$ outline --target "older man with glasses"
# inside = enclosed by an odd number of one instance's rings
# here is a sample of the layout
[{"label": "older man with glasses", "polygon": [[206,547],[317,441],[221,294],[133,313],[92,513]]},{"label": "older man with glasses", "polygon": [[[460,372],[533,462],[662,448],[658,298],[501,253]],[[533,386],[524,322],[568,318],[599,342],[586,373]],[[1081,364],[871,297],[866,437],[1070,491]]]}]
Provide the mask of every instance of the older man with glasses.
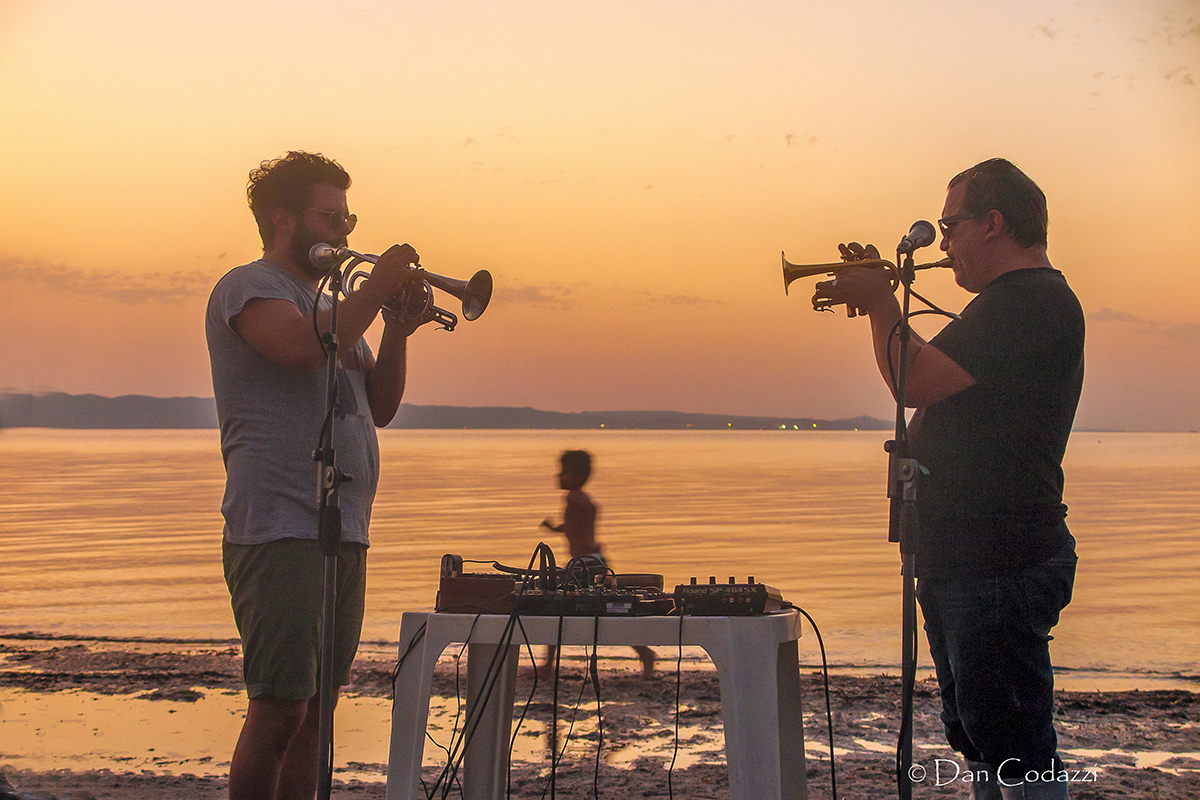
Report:
[{"label": "older man with glasses", "polygon": [[[948,742],[969,761],[972,796],[979,798],[1066,798],[1069,792],[1053,725],[1053,674],[1049,652],[1050,631],[1071,598],[1076,563],[1075,542],[1065,523],[1062,463],[1083,380],[1084,316],[1075,295],[1047,257],[1046,198],[1038,186],[1009,161],[993,158],[961,173],[950,182],[940,228],[958,285],[977,296],[928,343],[914,334],[908,350],[906,402],[917,411],[909,428],[913,455],[928,472],[918,484],[919,529],[915,560],[917,591],[939,683]],[[869,316],[877,364],[895,395],[891,366],[899,359],[895,330],[902,310],[882,270],[846,268],[818,286],[818,295]],[[853,259],[879,256],[875,248],[851,244],[843,250]]]}]

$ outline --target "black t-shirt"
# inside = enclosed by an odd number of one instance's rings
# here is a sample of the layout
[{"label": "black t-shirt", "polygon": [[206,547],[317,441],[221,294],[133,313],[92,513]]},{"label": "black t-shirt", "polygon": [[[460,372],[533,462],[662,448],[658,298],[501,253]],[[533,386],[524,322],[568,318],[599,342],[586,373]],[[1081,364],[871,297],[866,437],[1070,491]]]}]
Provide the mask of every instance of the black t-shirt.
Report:
[{"label": "black t-shirt", "polygon": [[915,562],[917,577],[934,579],[994,574],[1020,569],[1054,555],[1066,542],[1062,462],[1080,394],[1083,377],[1084,317],[1080,304],[1061,273],[1049,268],[1011,270],[991,283],[930,342],[976,379],[973,386],[924,409],[913,419],[912,454],[928,471],[917,487],[920,531]]}]

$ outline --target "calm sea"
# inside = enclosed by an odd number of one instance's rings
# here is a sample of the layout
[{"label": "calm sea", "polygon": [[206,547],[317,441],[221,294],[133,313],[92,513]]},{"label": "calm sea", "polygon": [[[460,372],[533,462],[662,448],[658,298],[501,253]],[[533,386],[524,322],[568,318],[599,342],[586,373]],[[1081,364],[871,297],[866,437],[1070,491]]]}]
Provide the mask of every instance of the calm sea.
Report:
[{"label": "calm sea", "polygon": [[[662,572],[668,587],[695,578],[753,578],[774,586],[818,621],[831,662],[878,671],[898,670],[901,584],[896,546],[887,542],[884,432],[408,431],[381,431],[383,470],[374,516],[365,638],[394,643],[402,611],[432,607],[443,553],[524,566],[541,539],[564,551],[556,535],[537,526],[544,517],[560,517],[562,497],[556,485],[557,455],[566,448],[589,448],[597,461],[589,489],[600,506],[599,536],[619,572]],[[101,431],[10,429],[0,434],[0,561],[3,571],[1,633],[32,632],[85,637],[236,638],[220,566],[222,469],[216,431]],[[1176,684],[1200,689],[1200,535],[1200,435],[1076,432],[1067,455],[1067,501],[1081,559],[1073,604],[1064,613],[1053,647],[1062,685],[1092,688],[1120,679],[1142,685]],[[801,659],[819,664],[817,642],[806,628]]]}]

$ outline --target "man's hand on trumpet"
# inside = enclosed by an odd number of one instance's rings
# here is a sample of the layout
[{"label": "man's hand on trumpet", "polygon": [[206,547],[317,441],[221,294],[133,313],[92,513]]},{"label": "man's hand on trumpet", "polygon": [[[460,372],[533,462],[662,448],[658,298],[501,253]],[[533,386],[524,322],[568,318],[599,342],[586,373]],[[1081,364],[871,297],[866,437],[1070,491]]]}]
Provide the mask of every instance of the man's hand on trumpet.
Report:
[{"label": "man's hand on trumpet", "polygon": [[870,244],[864,246],[856,242],[846,244],[839,244],[839,250],[843,261],[847,262],[847,266],[838,270],[832,280],[817,282],[814,303],[822,299],[835,305],[845,303],[849,317],[868,314],[875,305],[890,298],[894,301],[893,285],[887,269],[853,266],[854,261],[879,260],[880,255],[876,247]]},{"label": "man's hand on trumpet", "polygon": [[378,278],[382,289],[389,292],[381,310],[382,316],[388,329],[407,338],[427,320],[403,313],[390,305],[400,300],[410,281],[415,279],[412,267],[419,264],[419,255],[411,245],[406,243],[401,245],[394,245],[380,255],[373,268],[368,283]]},{"label": "man's hand on trumpet", "polygon": [[411,267],[419,263],[419,256],[413,247],[407,243],[392,246],[380,256],[374,265],[369,276],[362,286],[381,306],[399,294],[413,275]]}]

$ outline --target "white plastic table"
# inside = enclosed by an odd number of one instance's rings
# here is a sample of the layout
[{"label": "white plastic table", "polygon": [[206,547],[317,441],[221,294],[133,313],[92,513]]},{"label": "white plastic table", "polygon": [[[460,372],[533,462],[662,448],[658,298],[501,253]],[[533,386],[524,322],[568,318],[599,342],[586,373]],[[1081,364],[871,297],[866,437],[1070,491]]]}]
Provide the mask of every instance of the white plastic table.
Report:
[{"label": "white plastic table", "polygon": [[[797,642],[801,632],[798,612],[792,610],[754,617],[684,617],[681,631],[679,617],[600,617],[578,617],[562,618],[562,645],[601,645],[700,646],[707,652],[718,672],[731,800],[807,800],[807,788]],[[421,800],[420,777],[434,669],[441,652],[451,643],[467,644],[467,709],[473,709],[483,688],[485,673],[501,643],[507,615],[454,614],[426,611],[403,613],[398,647],[403,660],[396,677],[386,795],[387,800]],[[518,629],[504,655],[497,679],[463,759],[461,778],[467,800],[502,800],[505,790],[519,648],[525,644],[550,645],[559,641],[559,616],[521,616],[524,634]]]}]

